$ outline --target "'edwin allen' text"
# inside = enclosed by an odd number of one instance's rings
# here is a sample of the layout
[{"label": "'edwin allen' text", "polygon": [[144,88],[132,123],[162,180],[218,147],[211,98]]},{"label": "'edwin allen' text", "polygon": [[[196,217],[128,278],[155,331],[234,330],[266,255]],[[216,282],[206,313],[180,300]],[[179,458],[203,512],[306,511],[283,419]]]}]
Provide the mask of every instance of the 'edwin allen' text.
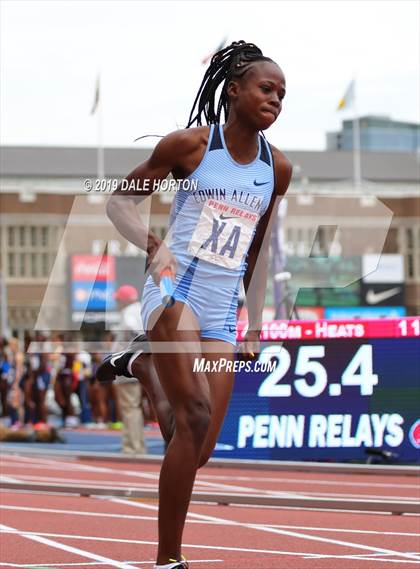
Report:
[{"label": "'edwin allen' text", "polygon": [[[252,193],[240,190],[233,190],[231,194],[228,197],[230,204],[235,202],[241,205],[245,205],[252,209],[259,211],[263,202],[263,199],[252,194]],[[197,203],[203,203],[210,199],[220,200],[222,201],[227,199],[226,194],[226,188],[206,188],[201,190],[193,190],[192,195]]]}]

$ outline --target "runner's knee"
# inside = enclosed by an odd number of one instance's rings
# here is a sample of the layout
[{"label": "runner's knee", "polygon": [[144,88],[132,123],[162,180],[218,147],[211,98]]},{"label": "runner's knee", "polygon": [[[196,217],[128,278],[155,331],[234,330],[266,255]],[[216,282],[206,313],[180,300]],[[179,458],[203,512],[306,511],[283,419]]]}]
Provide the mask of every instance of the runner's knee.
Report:
[{"label": "runner's knee", "polygon": [[183,431],[183,435],[188,437],[193,441],[194,445],[201,449],[201,447],[205,439],[210,423],[211,414],[209,401],[205,398],[188,401],[185,405],[182,414],[181,420],[177,422],[177,429],[179,428]]},{"label": "runner's knee", "polygon": [[158,419],[162,435],[166,443],[170,442],[173,436],[175,429],[175,420],[172,408],[168,402],[164,401],[157,404],[155,409]]}]

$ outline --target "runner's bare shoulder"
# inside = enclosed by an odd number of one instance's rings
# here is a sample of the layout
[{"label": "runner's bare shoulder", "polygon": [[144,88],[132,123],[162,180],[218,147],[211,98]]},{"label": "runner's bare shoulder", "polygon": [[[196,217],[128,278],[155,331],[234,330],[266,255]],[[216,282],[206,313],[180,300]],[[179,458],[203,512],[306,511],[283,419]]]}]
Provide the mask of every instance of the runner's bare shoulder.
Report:
[{"label": "runner's bare shoulder", "polygon": [[270,149],[271,149],[274,162],[275,179],[276,189],[276,195],[283,195],[286,191],[290,182],[292,174],[293,168],[292,164],[285,154],[270,143]]}]

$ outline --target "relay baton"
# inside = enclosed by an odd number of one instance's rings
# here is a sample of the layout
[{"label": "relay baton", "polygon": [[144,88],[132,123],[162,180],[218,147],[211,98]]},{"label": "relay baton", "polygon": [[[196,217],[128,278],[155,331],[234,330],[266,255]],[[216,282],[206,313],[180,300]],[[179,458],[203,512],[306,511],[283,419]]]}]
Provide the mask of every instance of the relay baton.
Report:
[{"label": "relay baton", "polygon": [[160,291],[162,304],[166,307],[171,307],[175,303],[174,293],[173,272],[169,269],[166,269],[160,273]]}]

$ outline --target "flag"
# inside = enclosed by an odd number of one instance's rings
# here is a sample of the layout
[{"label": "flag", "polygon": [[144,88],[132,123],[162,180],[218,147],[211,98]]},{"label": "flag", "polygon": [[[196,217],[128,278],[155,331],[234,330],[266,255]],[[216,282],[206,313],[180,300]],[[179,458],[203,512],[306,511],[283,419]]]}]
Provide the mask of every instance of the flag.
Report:
[{"label": "flag", "polygon": [[214,50],[208,55],[204,58],[203,58],[201,62],[203,65],[207,64],[209,60],[213,57],[214,54],[222,49],[226,44],[228,37],[229,36],[225,36],[216,49]]},{"label": "flag", "polygon": [[96,111],[98,107],[100,99],[100,78],[99,73],[96,80],[96,83],[94,99],[90,115],[93,115]]},{"label": "flag", "polygon": [[347,89],[344,95],[339,102],[338,106],[336,110],[342,110],[349,107],[353,104],[355,97],[355,80],[352,80],[347,88]]}]

